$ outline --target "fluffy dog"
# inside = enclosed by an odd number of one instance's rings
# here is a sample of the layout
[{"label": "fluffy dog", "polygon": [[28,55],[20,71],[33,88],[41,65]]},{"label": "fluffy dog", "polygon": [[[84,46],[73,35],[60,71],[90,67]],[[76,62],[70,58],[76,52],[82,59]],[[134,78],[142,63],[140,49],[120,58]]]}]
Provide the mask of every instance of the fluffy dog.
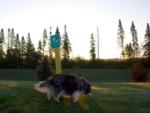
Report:
[{"label": "fluffy dog", "polygon": [[36,90],[44,93],[47,93],[48,100],[49,100],[53,99],[54,101],[59,102],[59,99],[65,95],[70,95],[72,97],[72,101],[75,102],[77,102],[80,95],[84,94],[85,95],[90,93],[91,91],[91,84],[85,79],[84,78],[71,75],[61,74],[55,74],[55,75],[51,77],[44,81],[42,81],[36,84],[35,87]]}]

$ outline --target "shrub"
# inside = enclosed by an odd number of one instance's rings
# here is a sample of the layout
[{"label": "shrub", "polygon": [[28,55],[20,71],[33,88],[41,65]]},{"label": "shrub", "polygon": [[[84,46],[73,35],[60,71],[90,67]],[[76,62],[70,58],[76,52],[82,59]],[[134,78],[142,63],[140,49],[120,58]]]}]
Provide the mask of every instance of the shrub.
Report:
[{"label": "shrub", "polygon": [[52,66],[51,66],[49,61],[47,57],[45,56],[38,67],[37,68],[38,80],[44,80],[51,76],[52,74],[53,76],[53,71]]},{"label": "shrub", "polygon": [[140,62],[136,63],[134,63],[131,70],[132,72],[132,76],[135,82],[145,82],[147,80],[148,74],[148,73],[145,69],[142,63]]}]

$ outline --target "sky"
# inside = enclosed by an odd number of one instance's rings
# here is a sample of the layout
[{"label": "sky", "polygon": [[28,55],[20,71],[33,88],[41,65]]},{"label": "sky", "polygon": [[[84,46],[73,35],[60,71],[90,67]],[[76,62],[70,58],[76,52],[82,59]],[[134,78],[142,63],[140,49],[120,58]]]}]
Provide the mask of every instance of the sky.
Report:
[{"label": "sky", "polygon": [[19,33],[19,35],[27,37],[27,33],[30,32],[33,43],[37,45],[39,40],[42,39],[42,34],[45,27],[49,33],[50,25],[52,28],[52,32],[54,35],[57,25],[62,36],[64,32],[64,25],[66,25],[68,34],[72,47],[72,51],[71,56],[74,57],[78,56],[86,58],[90,57],[89,50],[90,52],[90,36],[93,32],[96,43],[96,51],[97,49],[97,26],[99,29],[99,47],[100,49],[99,54],[100,58],[119,58],[120,54],[119,49],[117,43],[117,38],[118,20],[121,19],[122,23],[125,33],[125,43],[131,42],[131,36],[130,32],[131,22],[134,21],[138,35],[140,45],[144,40],[144,36],[146,28],[146,24],[150,22],[150,0],[0,0],[0,29],[4,27],[5,33],[8,28],[15,28],[15,33]]}]

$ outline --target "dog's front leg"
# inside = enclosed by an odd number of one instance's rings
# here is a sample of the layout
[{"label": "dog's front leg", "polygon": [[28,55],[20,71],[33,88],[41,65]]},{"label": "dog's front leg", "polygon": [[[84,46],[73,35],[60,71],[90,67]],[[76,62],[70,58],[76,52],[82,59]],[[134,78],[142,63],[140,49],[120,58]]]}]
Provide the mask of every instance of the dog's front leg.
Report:
[{"label": "dog's front leg", "polygon": [[49,100],[51,100],[52,96],[51,92],[52,94],[51,89],[48,89],[47,94],[48,101]]},{"label": "dog's front leg", "polygon": [[81,94],[81,92],[79,91],[75,91],[72,95],[72,100],[74,103],[78,101],[78,99]]},{"label": "dog's front leg", "polygon": [[63,95],[64,97],[65,92],[64,91],[60,91],[56,98],[56,101],[59,102],[59,100]]}]

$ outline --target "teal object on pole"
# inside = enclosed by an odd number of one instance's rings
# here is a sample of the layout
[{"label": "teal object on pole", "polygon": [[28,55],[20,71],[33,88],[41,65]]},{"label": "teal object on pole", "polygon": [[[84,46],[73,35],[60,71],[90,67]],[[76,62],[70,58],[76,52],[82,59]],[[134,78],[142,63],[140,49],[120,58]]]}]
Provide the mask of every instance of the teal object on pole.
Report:
[{"label": "teal object on pole", "polygon": [[50,39],[51,43],[50,44],[51,48],[59,48],[60,46],[60,38],[58,34],[54,35],[51,35]]}]

